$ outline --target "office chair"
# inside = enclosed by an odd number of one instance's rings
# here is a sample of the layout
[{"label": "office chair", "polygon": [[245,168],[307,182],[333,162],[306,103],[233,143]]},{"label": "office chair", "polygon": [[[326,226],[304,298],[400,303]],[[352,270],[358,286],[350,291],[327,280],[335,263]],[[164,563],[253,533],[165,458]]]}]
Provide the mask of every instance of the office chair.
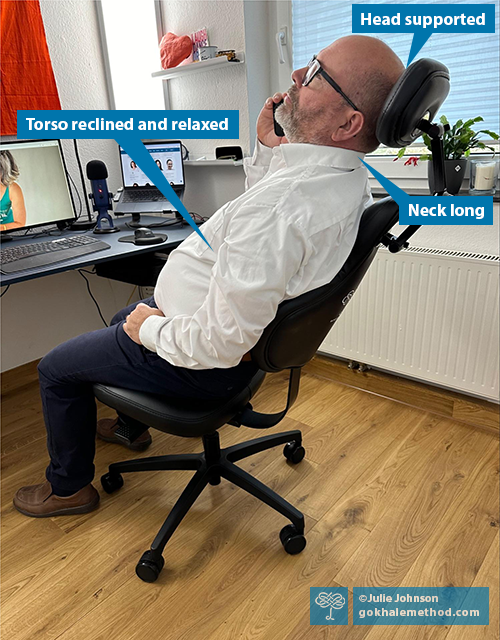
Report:
[{"label": "office chair", "polygon": [[[258,364],[259,370],[244,389],[224,400],[199,401],[174,399],[98,384],[94,386],[95,397],[126,417],[129,427],[136,430],[135,438],[148,427],[182,437],[202,437],[203,452],[195,454],[167,455],[110,464],[108,472],[100,478],[104,490],[110,494],[123,486],[122,472],[169,470],[191,470],[195,473],[175,504],[148,551],[143,554],[136,568],[137,576],[147,582],[155,582],[164,566],[163,549],[181,521],[207,484],[218,485],[223,477],[253,495],[292,521],[280,531],[280,540],[287,554],[298,554],[306,545],[303,514],[272,490],[236,465],[239,460],[278,445],[284,445],[283,455],[292,464],[300,463],[305,454],[299,429],[265,436],[221,450],[218,431],[225,424],[261,429],[273,427],[281,421],[297,397],[302,367],[311,359],[353,295],[373,260],[381,243],[394,253],[408,246],[407,239],[420,227],[408,226],[398,238],[388,233],[398,221],[398,205],[388,196],[369,207],[362,215],[355,244],[344,266],[330,283],[280,304],[275,318],[265,330],[251,353],[253,361]],[[424,127],[439,141],[444,127],[430,123],[449,91],[449,76],[447,68],[440,63],[429,59],[420,59],[407,69],[393,89],[384,106],[377,125],[377,138],[390,147],[405,147],[419,136]],[[277,414],[263,414],[253,411],[250,401],[262,384],[266,373],[290,369],[286,407]],[[436,152],[435,169],[436,185],[445,192],[443,158]]]}]

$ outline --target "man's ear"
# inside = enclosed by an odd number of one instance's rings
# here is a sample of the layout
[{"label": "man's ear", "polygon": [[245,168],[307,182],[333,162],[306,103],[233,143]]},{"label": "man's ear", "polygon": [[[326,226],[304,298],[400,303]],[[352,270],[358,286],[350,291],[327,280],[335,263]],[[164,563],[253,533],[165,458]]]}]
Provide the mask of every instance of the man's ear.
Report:
[{"label": "man's ear", "polygon": [[347,116],[343,124],[339,125],[336,130],[332,133],[331,138],[333,142],[338,143],[346,142],[360,133],[364,125],[364,117],[362,113],[358,111],[351,110]]}]

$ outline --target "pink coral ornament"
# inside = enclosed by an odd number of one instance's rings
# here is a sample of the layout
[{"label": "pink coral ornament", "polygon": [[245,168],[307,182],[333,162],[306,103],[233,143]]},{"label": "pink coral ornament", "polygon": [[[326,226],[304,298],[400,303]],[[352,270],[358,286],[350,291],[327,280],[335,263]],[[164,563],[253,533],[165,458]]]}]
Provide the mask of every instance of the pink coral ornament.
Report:
[{"label": "pink coral ornament", "polygon": [[182,36],[178,36],[173,33],[169,32],[161,40],[160,45],[161,65],[163,69],[166,69],[178,66],[183,61],[191,55],[192,51],[192,43],[190,37],[186,35]]}]

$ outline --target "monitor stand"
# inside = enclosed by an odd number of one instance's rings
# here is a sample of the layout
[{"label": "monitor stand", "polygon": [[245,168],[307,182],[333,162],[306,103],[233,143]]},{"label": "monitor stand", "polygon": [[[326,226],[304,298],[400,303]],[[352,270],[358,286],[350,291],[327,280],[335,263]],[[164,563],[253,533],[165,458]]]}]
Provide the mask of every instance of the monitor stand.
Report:
[{"label": "monitor stand", "polygon": [[[126,223],[128,227],[133,229],[142,228],[153,228],[161,225],[161,222],[157,223],[151,223],[149,224],[145,223],[141,223],[141,213],[131,213],[132,219],[130,222]],[[186,224],[183,218],[178,212],[175,212],[175,219],[182,224]]]},{"label": "monitor stand", "polygon": [[141,214],[139,213],[132,213],[132,221],[128,223],[128,227],[136,229],[137,228],[148,227],[148,225],[146,224],[141,224],[140,220]]},{"label": "monitor stand", "polygon": [[96,226],[96,221],[91,219],[85,219],[81,221],[76,219],[71,225],[69,225],[68,229],[76,231],[81,231],[91,229]]}]

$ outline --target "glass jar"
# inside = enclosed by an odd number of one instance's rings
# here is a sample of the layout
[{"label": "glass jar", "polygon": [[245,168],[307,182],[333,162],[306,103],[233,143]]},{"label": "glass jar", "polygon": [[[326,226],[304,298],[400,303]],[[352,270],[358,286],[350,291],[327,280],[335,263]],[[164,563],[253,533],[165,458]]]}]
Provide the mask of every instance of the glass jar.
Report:
[{"label": "glass jar", "polygon": [[470,195],[495,195],[498,176],[498,162],[494,159],[470,159],[470,180],[469,191]]}]

